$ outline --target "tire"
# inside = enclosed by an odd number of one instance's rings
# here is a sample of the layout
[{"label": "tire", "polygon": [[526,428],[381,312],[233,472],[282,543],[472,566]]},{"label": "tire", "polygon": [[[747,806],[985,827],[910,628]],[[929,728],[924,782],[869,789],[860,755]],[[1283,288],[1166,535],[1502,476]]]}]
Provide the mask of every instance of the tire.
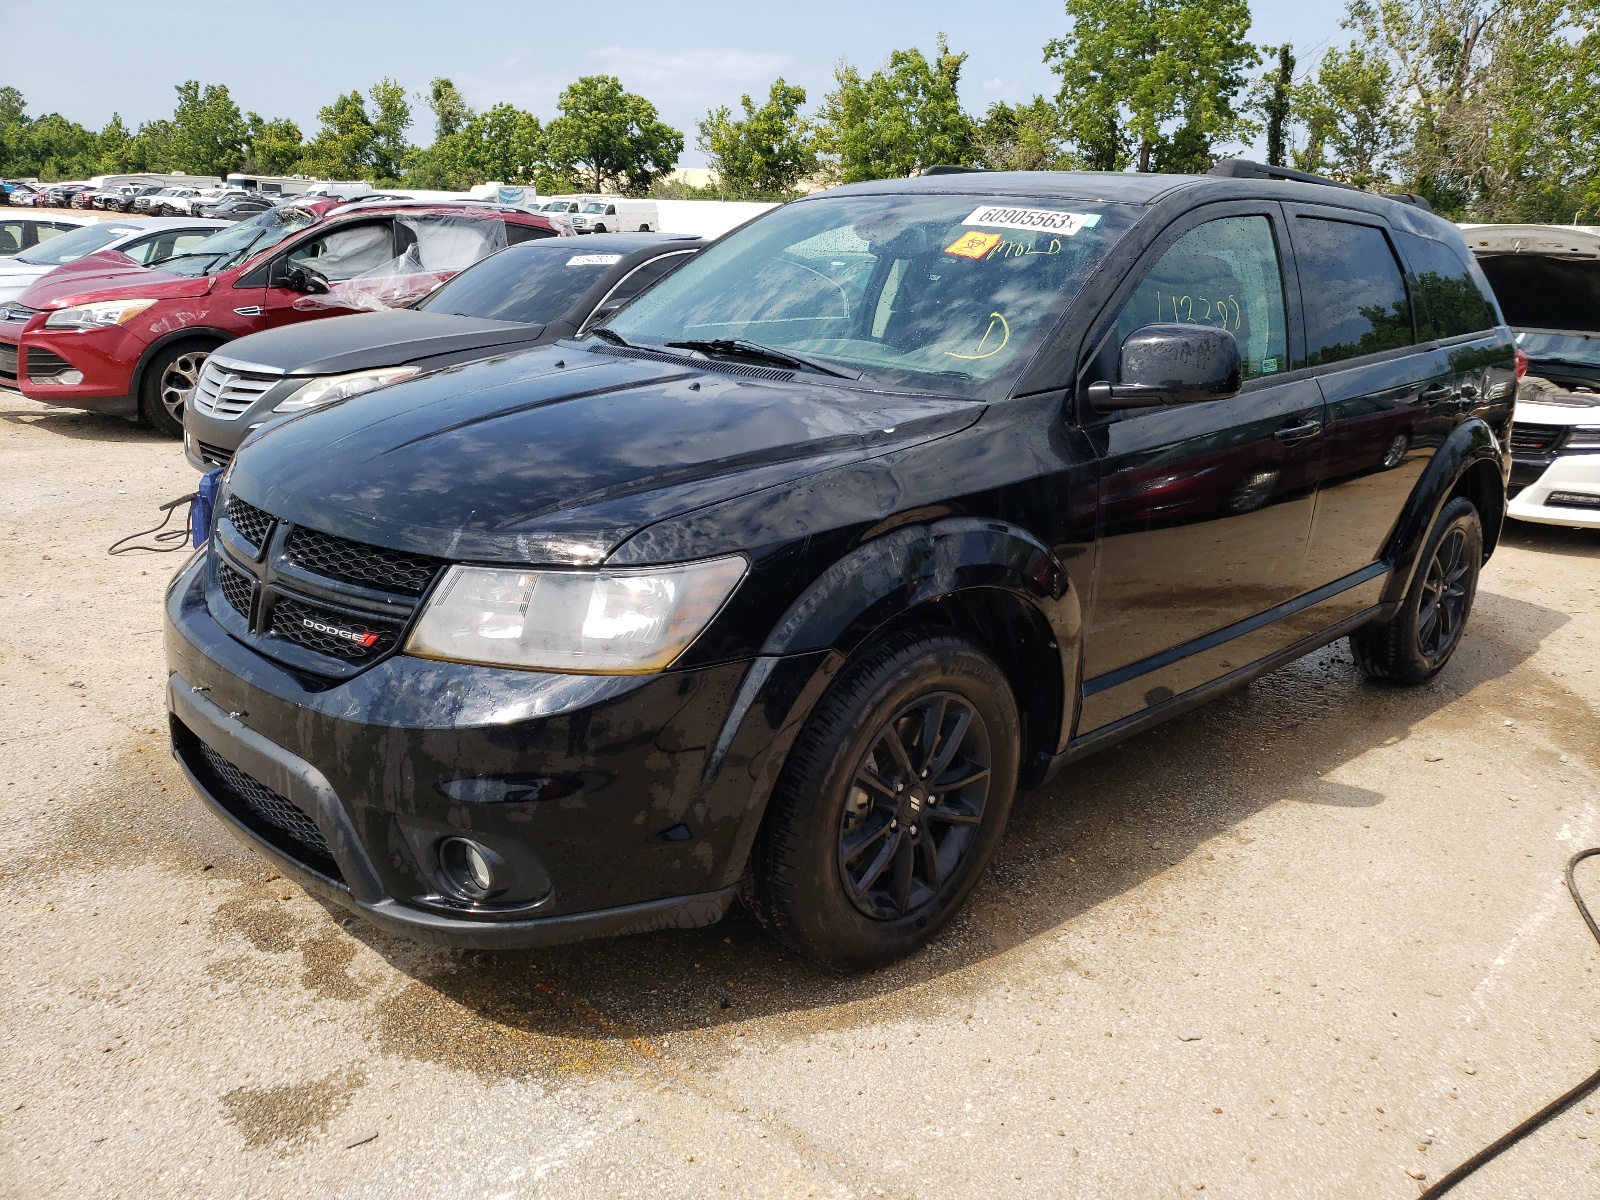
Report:
[{"label": "tire", "polygon": [[[1015,790],[1020,756],[1020,722],[1009,684],[994,662],[968,642],[947,632],[909,629],[890,636],[863,653],[831,686],[800,735],[773,795],[752,855],[744,896],[757,917],[781,942],[808,957],[836,969],[868,969],[901,957],[929,940],[961,907],[986,866],[1003,833]],[[935,791],[921,783],[931,755]]]},{"label": "tire", "polygon": [[606,227],[602,224],[597,224],[592,232],[603,234],[607,232]]},{"label": "tire", "polygon": [[1472,503],[1462,496],[1447,502],[1425,544],[1416,574],[1398,613],[1386,624],[1365,627],[1350,635],[1349,641],[1355,665],[1371,679],[1407,685],[1419,684],[1435,676],[1446,664],[1457,649],[1474,600],[1482,559],[1483,534],[1479,514]]},{"label": "tire", "polygon": [[215,347],[214,343],[195,341],[177,343],[158,352],[146,368],[141,382],[138,412],[142,420],[168,436],[181,437],[183,433],[183,413],[206,359]]},{"label": "tire", "polygon": [[642,224],[639,228],[640,232],[651,232],[651,227],[647,224]]}]

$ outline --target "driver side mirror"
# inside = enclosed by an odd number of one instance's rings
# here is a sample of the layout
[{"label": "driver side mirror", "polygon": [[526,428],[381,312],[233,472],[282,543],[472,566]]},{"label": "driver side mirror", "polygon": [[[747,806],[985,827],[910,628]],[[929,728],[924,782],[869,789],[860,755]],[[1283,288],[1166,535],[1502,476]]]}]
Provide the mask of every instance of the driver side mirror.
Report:
[{"label": "driver side mirror", "polygon": [[1100,409],[1124,409],[1188,404],[1227,398],[1239,393],[1242,382],[1242,365],[1237,342],[1230,332],[1202,325],[1166,323],[1143,326],[1127,336],[1119,352],[1119,383],[1098,382],[1086,390],[1091,404]]},{"label": "driver side mirror", "polygon": [[277,283],[283,288],[309,295],[329,294],[330,286],[326,278],[309,268],[297,266],[283,268]]}]

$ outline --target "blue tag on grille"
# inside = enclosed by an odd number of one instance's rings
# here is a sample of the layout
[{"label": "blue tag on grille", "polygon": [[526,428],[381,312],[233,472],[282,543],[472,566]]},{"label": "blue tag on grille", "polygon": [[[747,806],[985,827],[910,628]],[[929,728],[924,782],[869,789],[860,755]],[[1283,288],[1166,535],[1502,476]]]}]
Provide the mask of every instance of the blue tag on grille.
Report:
[{"label": "blue tag on grille", "polygon": [[216,497],[223,469],[219,468],[206,473],[200,480],[196,498],[189,508],[190,528],[193,547],[199,548],[207,538],[211,527]]}]

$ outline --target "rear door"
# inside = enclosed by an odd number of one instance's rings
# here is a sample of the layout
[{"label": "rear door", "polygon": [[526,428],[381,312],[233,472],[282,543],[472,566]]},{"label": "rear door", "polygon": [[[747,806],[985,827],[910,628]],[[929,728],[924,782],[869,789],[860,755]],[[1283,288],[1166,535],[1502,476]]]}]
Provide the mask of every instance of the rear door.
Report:
[{"label": "rear door", "polygon": [[1341,581],[1352,585],[1328,612],[1335,620],[1374,602],[1378,584],[1358,577],[1380,574],[1379,556],[1431,454],[1453,426],[1456,374],[1447,351],[1421,352],[1416,348],[1412,298],[1389,230],[1379,218],[1348,210],[1306,205],[1285,205],[1305,310],[1308,366],[1324,397],[1326,458],[1305,566],[1306,582],[1314,587]]},{"label": "rear door", "polygon": [[1145,256],[1129,290],[1113,305],[1115,319],[1103,335],[1085,381],[1115,381],[1117,352],[1126,336],[1147,323],[1196,322],[1225,328],[1236,337],[1244,367],[1244,389],[1230,399],[1181,406],[1082,414],[1084,431],[1102,452],[1097,569],[1085,643],[1082,733],[1109,724],[1259,659],[1297,636],[1272,612],[1302,591],[1300,568],[1310,530],[1320,456],[1321,398],[1315,381],[1292,369],[1298,321],[1282,216],[1276,203],[1208,204],[1171,226]]}]

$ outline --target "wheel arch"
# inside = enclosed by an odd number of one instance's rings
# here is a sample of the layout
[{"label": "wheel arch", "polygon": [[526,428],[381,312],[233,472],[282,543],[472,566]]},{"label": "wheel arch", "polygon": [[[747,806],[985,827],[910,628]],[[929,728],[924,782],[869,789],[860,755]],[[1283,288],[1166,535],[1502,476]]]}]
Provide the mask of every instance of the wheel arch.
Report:
[{"label": "wheel arch", "polygon": [[1382,597],[1384,602],[1399,602],[1408,593],[1425,541],[1440,511],[1453,498],[1464,495],[1477,506],[1483,526],[1485,562],[1497,544],[1506,507],[1505,482],[1506,452],[1487,422],[1474,418],[1457,427],[1434,453],[1411,494],[1382,555],[1394,568]]},{"label": "wheel arch", "polygon": [[1030,533],[1006,522],[980,518],[949,518],[927,524],[900,527],[861,545],[834,563],[793,603],[763,644],[761,654],[782,655],[827,648],[848,659],[863,647],[898,629],[923,624],[955,630],[984,649],[1008,676],[1023,719],[1023,783],[1035,783],[1068,737],[1075,716],[1082,620],[1081,595],[1056,555]]},{"label": "wheel arch", "polygon": [[211,342],[215,346],[234,340],[236,336],[223,330],[207,327],[193,327],[166,333],[146,347],[135,366],[130,382],[129,394],[136,398],[141,395],[144,379],[150,363],[165,349],[177,343],[190,340]]}]

